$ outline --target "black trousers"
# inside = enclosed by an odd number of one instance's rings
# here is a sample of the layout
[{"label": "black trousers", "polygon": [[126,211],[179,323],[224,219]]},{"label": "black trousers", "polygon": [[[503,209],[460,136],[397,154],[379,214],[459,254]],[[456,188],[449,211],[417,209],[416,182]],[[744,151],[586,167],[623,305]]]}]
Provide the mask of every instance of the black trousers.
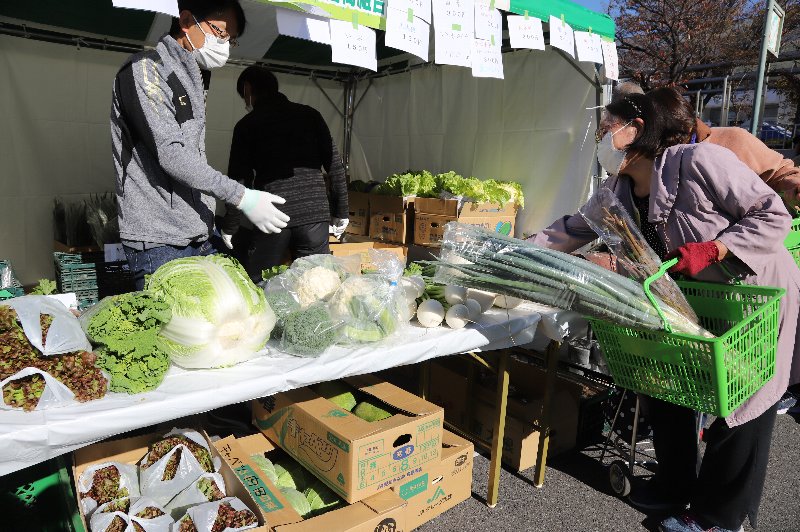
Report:
[{"label": "black trousers", "polygon": [[736,530],[748,516],[752,527],[757,525],[757,514],[765,482],[771,438],[777,412],[775,405],[760,416],[742,425],[731,428],[719,417],[705,432],[706,450],[698,471],[698,451],[694,410],[648,397],[647,413],[654,432],[654,447],[659,466],[656,480],[669,492],[690,494],[690,509],[706,527],[716,526]]},{"label": "black trousers", "polygon": [[251,240],[245,267],[250,277],[256,282],[260,282],[262,278],[261,274],[262,270],[283,264],[287,258],[295,259],[316,254],[329,254],[329,222],[320,222],[282,229],[280,233],[270,234],[254,231]]}]

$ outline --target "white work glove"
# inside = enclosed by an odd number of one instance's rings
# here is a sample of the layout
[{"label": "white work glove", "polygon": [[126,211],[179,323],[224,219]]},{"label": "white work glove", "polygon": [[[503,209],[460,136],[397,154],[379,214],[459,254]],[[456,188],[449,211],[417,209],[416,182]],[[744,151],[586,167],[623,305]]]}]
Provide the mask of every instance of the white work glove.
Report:
[{"label": "white work glove", "polygon": [[349,218],[335,218],[335,217],[331,219],[331,223],[329,227],[329,233],[334,234],[335,238],[340,239],[349,223]]},{"label": "white work glove", "polygon": [[233,249],[232,241],[233,235],[226,234],[224,231],[220,231],[222,241],[228,249]]},{"label": "white work glove", "polygon": [[275,204],[284,204],[286,199],[266,192],[250,189],[246,189],[242,199],[237,206],[253,224],[257,229],[265,233],[278,233],[289,224],[290,217],[275,207]]}]

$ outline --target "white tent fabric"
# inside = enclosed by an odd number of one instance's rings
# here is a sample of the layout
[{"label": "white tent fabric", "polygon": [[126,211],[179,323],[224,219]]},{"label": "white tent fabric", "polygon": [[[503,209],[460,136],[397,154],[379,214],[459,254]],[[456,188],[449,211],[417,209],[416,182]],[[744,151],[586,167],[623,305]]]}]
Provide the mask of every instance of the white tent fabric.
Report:
[{"label": "white tent fabric", "polygon": [[[34,283],[41,278],[53,278],[52,253],[52,209],[54,196],[76,197],[115,190],[109,126],[110,101],[113,78],[127,54],[62,45],[0,35],[0,112],[4,127],[0,128],[0,191],[0,258],[10,259],[22,283]],[[233,126],[244,113],[244,104],[234,89],[241,67],[227,67],[214,72],[208,97],[207,149],[210,165],[222,171],[226,171]],[[321,112],[340,147],[343,140],[343,122],[339,112],[307,77],[278,75],[281,89],[290,99],[312,106]],[[331,99],[339,106],[345,100],[342,84],[319,80]]]},{"label": "white tent fabric", "polygon": [[[432,66],[375,80],[355,114],[351,168],[352,179],[382,180],[389,175],[409,169],[426,169],[436,172],[455,171],[463,175],[520,181],[528,198],[525,210],[519,215],[516,236],[533,233],[548,225],[553,219],[576,210],[588,196],[590,177],[594,167],[596,111],[585,108],[595,106],[596,90],[564,57],[549,48],[546,52],[521,51],[503,54],[505,80],[475,79],[467,68]],[[592,67],[580,65],[590,77]]]}]

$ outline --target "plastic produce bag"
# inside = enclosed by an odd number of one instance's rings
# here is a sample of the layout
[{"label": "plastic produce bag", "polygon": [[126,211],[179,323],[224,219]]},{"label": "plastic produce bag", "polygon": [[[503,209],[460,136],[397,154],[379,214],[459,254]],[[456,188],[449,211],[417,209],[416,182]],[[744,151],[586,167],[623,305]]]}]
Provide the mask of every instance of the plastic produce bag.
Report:
[{"label": "plastic produce bag", "polygon": [[186,513],[187,509],[193,506],[223,499],[226,495],[226,490],[225,483],[222,477],[219,473],[205,473],[196,480],[167,504],[166,509],[176,521]]},{"label": "plastic produce bag", "polygon": [[[204,504],[190,508],[184,516],[173,525],[172,532],[183,532],[187,530],[195,530],[199,532],[235,532],[258,527],[258,520],[256,516],[239,498],[229,497],[218,501]],[[187,520],[195,527],[191,529]]]},{"label": "plastic produce bag", "polygon": [[[0,382],[0,387],[3,391],[3,401],[0,401],[0,410],[16,410],[23,407],[26,411],[39,410],[70,404],[74,401],[74,394],[63,384],[46,372],[35,368],[28,367],[5,379]],[[41,394],[34,408],[27,407],[31,400],[30,393],[23,393],[23,390],[15,390],[7,389],[6,386],[14,382],[34,375],[40,375],[42,380],[37,379],[32,385],[37,389],[35,393],[38,395],[38,388],[42,388]]]},{"label": "plastic produce bag", "polygon": [[[651,276],[657,273],[662,264],[661,260],[649,245],[634,221],[619,201],[615,194],[603,187],[581,210],[580,214],[614,254],[627,276],[641,283]],[[699,319],[672,278],[666,274],[651,284],[651,290],[662,300],[694,323],[699,323]]]},{"label": "plastic produce bag", "polygon": [[[44,355],[49,356],[80,351],[91,351],[91,346],[84,333],[77,318],[60,302],[49,297],[36,295],[30,295],[3,301],[0,305],[8,305],[15,310],[26,336],[32,345]],[[47,331],[43,342],[40,316],[43,314],[50,315],[53,319]]]},{"label": "plastic produce bag", "polygon": [[138,471],[136,465],[116,462],[106,462],[88,467],[81,475],[77,482],[81,508],[84,514],[88,516],[99,506],[114,500],[129,497],[138,497],[140,494],[138,476]]},{"label": "plastic produce bag", "polygon": [[[652,330],[664,330],[664,322],[638,282],[607,270],[590,262],[570,255],[469,225],[451,222],[447,224],[434,280],[439,283],[478,289],[515,297],[566,310],[573,310],[583,315],[630,327]],[[688,318],[656,297],[657,302],[668,324],[677,332],[707,337],[714,337]]]},{"label": "plastic produce bag", "polygon": [[326,349],[340,341],[343,323],[332,314],[327,303],[318,303],[303,309],[299,309],[288,314],[281,323],[281,332],[280,349],[285,352],[296,356],[315,357],[323,353]]},{"label": "plastic produce bag", "polygon": [[307,308],[317,303],[327,301],[338,289],[343,281],[352,275],[360,275],[360,258],[356,256],[341,258],[328,255],[313,255],[295,260],[287,271],[270,279],[265,288],[265,294],[278,319],[285,318],[288,314],[297,310]]},{"label": "plastic produce bag", "polygon": [[89,524],[91,532],[121,531],[130,532],[170,532],[174,520],[163,508],[147,497],[117,499],[102,505],[92,514]]},{"label": "plastic produce bag", "polygon": [[161,440],[151,445],[149,452],[139,461],[140,475],[140,488],[142,495],[152,498],[158,504],[165,505],[199,478],[202,474],[217,471],[220,464],[218,459],[213,458],[208,443],[200,433],[185,429],[173,429]]}]

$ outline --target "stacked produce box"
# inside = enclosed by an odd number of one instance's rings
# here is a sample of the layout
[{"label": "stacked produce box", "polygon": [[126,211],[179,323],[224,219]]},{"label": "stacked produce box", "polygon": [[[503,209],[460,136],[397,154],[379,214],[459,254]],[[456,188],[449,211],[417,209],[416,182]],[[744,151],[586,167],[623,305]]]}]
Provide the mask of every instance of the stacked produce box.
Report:
[{"label": "stacked produce box", "polygon": [[75,292],[78,302],[79,308],[86,308],[98,302],[99,295],[95,263],[84,262],[81,254],[53,252],[57,286],[59,293]]}]

